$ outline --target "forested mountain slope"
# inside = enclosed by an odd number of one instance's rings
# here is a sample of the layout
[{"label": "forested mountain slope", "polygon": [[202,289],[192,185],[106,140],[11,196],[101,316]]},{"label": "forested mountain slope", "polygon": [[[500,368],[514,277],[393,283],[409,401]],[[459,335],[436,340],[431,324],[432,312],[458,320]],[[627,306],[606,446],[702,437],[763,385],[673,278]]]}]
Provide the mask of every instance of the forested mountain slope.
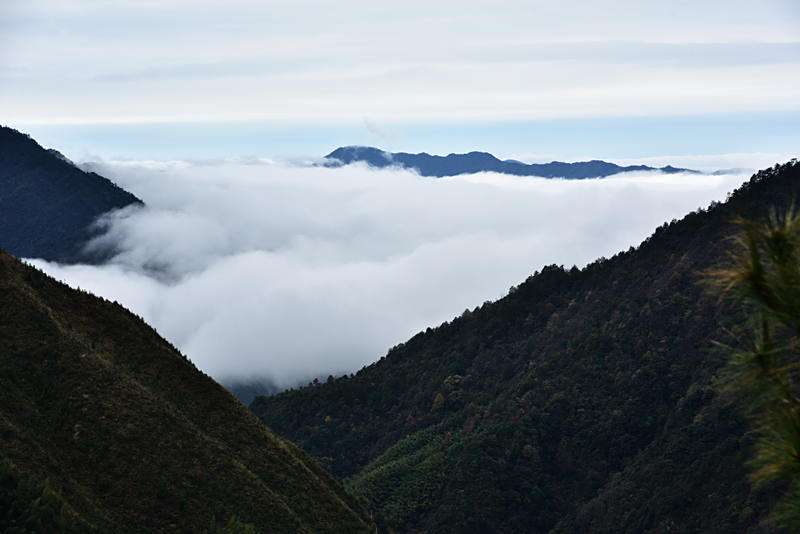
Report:
[{"label": "forested mountain slope", "polygon": [[111,210],[141,203],[139,199],[102,176],[81,170],[56,151],[44,149],[28,136],[10,128],[0,126],[0,247],[19,257],[33,257],[59,261],[75,261],[81,258],[81,249],[90,236],[90,226],[98,216]]},{"label": "forested mountain slope", "polygon": [[336,481],[295,446],[272,433],[224,389],[200,371],[139,318],[118,305],[68,287],[0,251],[0,532],[210,532],[230,521],[253,525],[256,532],[364,532],[373,530],[370,519]]},{"label": "forested mountain slope", "polygon": [[711,342],[728,341],[739,332],[748,332],[741,316],[700,285],[701,273],[725,259],[737,216],[764,217],[771,207],[786,207],[800,192],[800,165],[794,162],[759,172],[726,201],[663,226],[637,248],[594,263],[581,270],[550,266],[529,278],[506,297],[418,335],[355,375],[257,400],[250,406],[268,425],[326,463],[379,511],[383,521],[401,531],[472,532],[731,532],[771,530],[763,521],[778,488],[752,489],[743,462],[749,455],[749,438],[736,406],[712,387],[713,378],[729,356]]},{"label": "forested mountain slope", "polygon": [[666,173],[676,173],[680,172],[699,173],[697,171],[669,166],[656,168],[645,165],[622,166],[601,160],[577,162],[556,162],[527,164],[514,160],[501,160],[487,152],[474,152],[441,156],[424,153],[413,154],[403,152],[391,153],[377,148],[364,146],[339,147],[325,157],[328,166],[346,165],[358,162],[366,163],[370,166],[380,168],[396,166],[412,170],[423,176],[443,177],[484,172],[494,172],[513,175],[553,178],[582,179],[604,177],[624,172],[641,171],[660,171]]}]

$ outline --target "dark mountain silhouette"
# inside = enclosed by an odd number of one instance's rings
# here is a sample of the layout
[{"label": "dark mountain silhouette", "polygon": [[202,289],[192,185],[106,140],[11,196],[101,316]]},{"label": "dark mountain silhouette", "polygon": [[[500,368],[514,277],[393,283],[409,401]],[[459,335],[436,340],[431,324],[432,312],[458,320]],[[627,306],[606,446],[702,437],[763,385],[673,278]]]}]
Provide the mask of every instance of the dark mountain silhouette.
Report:
[{"label": "dark mountain silhouette", "polygon": [[579,179],[604,177],[624,172],[637,171],[659,171],[667,173],[677,173],[682,172],[699,173],[697,171],[669,166],[657,168],[644,165],[622,166],[599,160],[570,163],[556,161],[544,164],[527,164],[513,160],[500,160],[491,154],[483,152],[472,152],[465,154],[450,154],[446,157],[426,154],[392,153],[372,147],[350,146],[338,148],[325,157],[327,166],[346,165],[362,161],[373,167],[380,168],[396,166],[413,170],[423,176],[436,177],[443,177],[482,172],[494,172],[522,176]]},{"label": "dark mountain silhouette", "polygon": [[97,217],[111,210],[142,203],[139,199],[98,174],[83,171],[54,149],[46,150],[28,136],[13,129],[0,126],[0,247],[19,257],[33,257],[66,262],[88,259],[81,249],[91,235],[90,226]]},{"label": "dark mountain silhouette", "polygon": [[509,295],[419,334],[354,375],[256,400],[250,408],[273,429],[294,441],[327,465],[379,513],[382,521],[402,532],[775,532],[764,519],[780,487],[751,488],[744,463],[750,455],[751,438],[734,402],[713,388],[714,377],[727,360],[728,352],[716,349],[712,341],[731,342],[731,336],[751,334],[741,312],[701,286],[701,273],[727,259],[736,216],[764,217],[772,207],[785,208],[800,194],[800,165],[796,161],[759,172],[725,201],[660,227],[638,247],[580,269],[549,266],[510,291]]},{"label": "dark mountain silhouette", "polygon": [[138,317],[116,304],[68,287],[0,251],[0,532],[314,532],[366,532],[374,530],[370,519],[336,481],[296,447],[272,433],[222,387],[199,370]]}]

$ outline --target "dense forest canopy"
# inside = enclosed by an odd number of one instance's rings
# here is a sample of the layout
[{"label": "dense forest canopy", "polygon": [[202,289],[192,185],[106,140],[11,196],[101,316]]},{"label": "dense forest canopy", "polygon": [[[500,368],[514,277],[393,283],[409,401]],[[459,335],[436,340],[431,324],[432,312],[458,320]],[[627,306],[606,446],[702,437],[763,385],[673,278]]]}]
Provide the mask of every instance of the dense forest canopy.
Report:
[{"label": "dense forest canopy", "polygon": [[732,399],[716,390],[713,380],[729,356],[715,345],[747,330],[746,315],[699,284],[703,273],[728,258],[736,217],[764,218],[772,207],[785,207],[800,191],[800,166],[794,161],[758,173],[726,200],[662,226],[640,246],[580,269],[548,266],[512,290],[507,297],[465,312],[460,318],[418,334],[357,374],[255,400],[251,407],[270,427],[293,440],[346,480],[353,492],[369,501],[386,524],[401,531],[574,532],[706,531],[717,532],[773,530],[766,517],[781,483],[752,487],[745,466],[753,441]]}]

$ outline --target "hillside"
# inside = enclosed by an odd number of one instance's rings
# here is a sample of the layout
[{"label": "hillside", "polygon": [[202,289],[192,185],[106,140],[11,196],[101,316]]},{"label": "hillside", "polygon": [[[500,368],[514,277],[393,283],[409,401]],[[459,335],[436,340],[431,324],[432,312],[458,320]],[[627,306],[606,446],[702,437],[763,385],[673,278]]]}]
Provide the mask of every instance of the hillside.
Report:
[{"label": "hillside", "polygon": [[350,146],[338,148],[325,157],[328,166],[346,165],[358,162],[366,163],[372,167],[381,168],[396,166],[413,170],[423,176],[442,177],[481,172],[493,172],[521,176],[578,179],[604,177],[624,172],[639,171],[659,171],[667,173],[689,172],[698,173],[696,171],[668,166],[657,168],[644,165],[622,166],[599,160],[569,163],[555,161],[543,164],[527,164],[512,160],[500,160],[491,154],[483,152],[472,152],[465,154],[450,154],[446,156],[438,156],[425,153],[413,154],[401,152],[391,153],[372,147]]},{"label": "hillside", "polygon": [[728,356],[711,344],[748,331],[740,316],[699,285],[700,273],[726,259],[735,216],[763,217],[772,206],[785,207],[800,193],[800,164],[793,162],[760,172],[722,203],[662,226],[637,248],[596,262],[581,270],[549,266],[510,291],[509,295],[417,335],[357,374],[254,401],[250,408],[273,429],[291,439],[326,464],[379,512],[382,521],[404,532],[721,532],[774,531],[763,522],[779,487],[751,488],[743,461],[749,457],[750,437],[735,405],[713,388],[713,378]]},{"label": "hillside", "polygon": [[81,258],[81,249],[91,234],[89,226],[100,214],[133,204],[141,204],[140,200],[102,176],[81,170],[55,150],[45,150],[28,136],[10,128],[0,126],[0,247],[19,257],[33,257],[59,261],[74,261]]},{"label": "hillside", "polygon": [[231,521],[254,526],[257,532],[364,532],[372,530],[371,521],[339,484],[295,446],[270,432],[222,387],[202,373],[139,318],[117,304],[69,288],[0,251],[0,532],[209,532]]}]

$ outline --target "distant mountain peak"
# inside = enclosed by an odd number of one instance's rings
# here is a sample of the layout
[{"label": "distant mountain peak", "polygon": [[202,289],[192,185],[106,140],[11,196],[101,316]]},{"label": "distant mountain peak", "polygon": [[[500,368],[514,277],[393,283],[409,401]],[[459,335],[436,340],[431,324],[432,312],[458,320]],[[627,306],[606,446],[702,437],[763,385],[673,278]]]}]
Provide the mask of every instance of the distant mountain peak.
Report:
[{"label": "distant mountain peak", "polygon": [[502,161],[491,153],[480,151],[473,151],[463,154],[451,153],[446,156],[431,155],[425,152],[421,153],[389,152],[375,147],[350,145],[338,148],[325,156],[326,166],[339,166],[357,163],[365,163],[374,168],[397,167],[405,168],[429,177],[443,177],[482,172],[493,172],[512,175],[554,178],[580,179],[605,177],[624,172],[641,171],[659,171],[667,173],[676,173],[680,172],[699,173],[699,171],[674,167],[670,165],[659,168],[643,165],[623,166],[597,159],[572,163],[556,161],[540,164],[528,164],[510,159]]},{"label": "distant mountain peak", "polygon": [[338,148],[324,157],[327,159],[335,159],[346,165],[357,162],[365,162],[374,166],[385,166],[391,163],[391,154],[375,147],[357,146],[347,146]]}]

